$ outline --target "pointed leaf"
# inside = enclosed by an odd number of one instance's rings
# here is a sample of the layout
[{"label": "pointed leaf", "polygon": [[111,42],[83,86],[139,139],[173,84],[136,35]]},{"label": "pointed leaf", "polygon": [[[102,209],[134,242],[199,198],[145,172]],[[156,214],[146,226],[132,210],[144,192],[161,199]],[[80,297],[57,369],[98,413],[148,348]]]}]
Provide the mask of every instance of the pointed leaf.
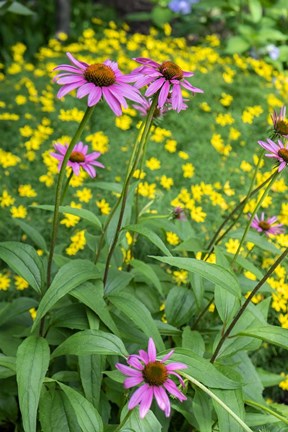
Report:
[{"label": "pointed leaf", "polygon": [[44,270],[43,263],[41,259],[37,254],[34,248],[30,245],[18,242],[14,242],[4,242],[0,243],[0,259],[6,262],[11,269],[25,279],[29,284],[36,292],[41,293],[41,289],[43,284],[44,278]]},{"label": "pointed leaf", "polygon": [[[88,222],[94,226],[100,229],[102,229],[102,225],[100,221],[96,215],[90,211],[86,209],[81,209],[75,208],[68,206],[60,206],[59,208],[59,212],[62,213],[66,213],[71,214],[75,216],[77,216]],[[32,208],[38,208],[40,209],[54,212],[55,207],[53,206],[55,205],[33,205]]]},{"label": "pointed leaf", "polygon": [[113,305],[125,315],[139,328],[144,332],[147,338],[152,337],[154,340],[156,347],[160,350],[164,350],[164,344],[161,337],[157,327],[152,317],[150,312],[144,304],[136,298],[131,296],[131,293],[122,292],[117,295],[113,295],[109,296],[109,299]]},{"label": "pointed leaf", "polygon": [[30,336],[22,342],[17,351],[16,362],[17,381],[18,387],[19,401],[22,417],[23,427],[25,432],[36,432],[37,411],[42,385],[49,363],[49,359],[50,353],[47,341],[43,338],[34,336]]},{"label": "pointed leaf", "polygon": [[178,268],[186,270],[190,272],[195,273],[200,275],[204,278],[212,282],[233,294],[240,299],[241,296],[241,292],[239,284],[237,280],[233,274],[228,270],[218,265],[209,263],[202,261],[190,258],[174,257],[165,257],[153,256],[152,258]]},{"label": "pointed leaf", "polygon": [[130,263],[135,270],[135,271],[140,273],[141,274],[150,281],[151,281],[158,291],[161,296],[163,297],[163,292],[162,288],[161,283],[157,275],[153,269],[150,265],[142,261],[136,259],[132,259]]},{"label": "pointed leaf", "polygon": [[51,357],[52,358],[63,355],[84,355],[97,354],[126,356],[128,355],[125,347],[122,341],[115,335],[98,330],[83,330],[85,331],[78,332],[71,336],[67,339],[60,345],[56,348]]},{"label": "pointed leaf", "polygon": [[145,237],[161,250],[164,254],[168,256],[172,256],[171,252],[169,250],[161,239],[155,232],[151,230],[146,227],[139,225],[129,225],[124,228],[128,231],[138,232],[137,233],[142,235]]},{"label": "pointed leaf", "polygon": [[84,260],[73,260],[64,265],[60,269],[53,280],[51,285],[43,297],[40,303],[37,311],[37,315],[32,330],[37,326],[41,319],[55,304],[59,300],[78,286],[90,279],[96,279],[100,277],[96,267],[90,261]]},{"label": "pointed leaf", "polygon": [[283,328],[271,325],[260,327],[251,327],[244,330],[246,331],[242,331],[237,335],[243,336],[241,335],[254,337],[275,345],[279,346],[285,349],[288,349],[288,329]]},{"label": "pointed leaf", "polygon": [[58,384],[65,394],[73,408],[75,414],[78,422],[83,432],[103,432],[103,423],[101,417],[96,409],[92,404],[79,393],[75,390],[69,387],[62,383],[58,382]]},{"label": "pointed leaf", "polygon": [[13,222],[18,225],[37,246],[44,251],[48,250],[47,249],[47,245],[45,240],[43,236],[31,225],[26,223],[19,219],[13,219]]}]

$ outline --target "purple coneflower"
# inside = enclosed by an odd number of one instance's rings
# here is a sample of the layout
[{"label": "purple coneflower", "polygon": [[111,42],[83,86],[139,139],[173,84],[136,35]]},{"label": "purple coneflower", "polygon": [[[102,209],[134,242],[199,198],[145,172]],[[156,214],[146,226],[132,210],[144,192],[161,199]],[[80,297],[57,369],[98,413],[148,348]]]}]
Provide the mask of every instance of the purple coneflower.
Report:
[{"label": "purple coneflower", "polygon": [[288,139],[288,120],[286,117],[286,106],[282,106],[278,115],[275,109],[273,113],[271,116],[273,123],[273,131],[275,135],[279,137],[281,136],[287,139]]},{"label": "purple coneflower", "polygon": [[171,91],[171,99],[172,109],[178,112],[187,108],[183,102],[183,97],[181,91],[181,86],[194,93],[203,93],[203,90],[192,86],[185,78],[195,75],[191,72],[185,72],[175,63],[171,61],[166,61],[161,64],[147,58],[137,58],[134,60],[143,65],[134,70],[133,74],[135,75],[135,86],[138,88],[148,85],[149,86],[146,91],[145,96],[149,97],[159,91],[158,106],[162,108],[170,96]]},{"label": "purple coneflower", "polygon": [[126,83],[133,82],[132,75],[124,75],[119,69],[117,63],[107,59],[104,63],[87,64],[74,58],[71,53],[66,53],[73,65],[68,65],[64,64],[56,67],[54,70],[65,71],[57,75],[54,79],[57,83],[63,86],[58,92],[57,97],[61,98],[71,91],[78,88],[77,97],[81,98],[88,95],[88,106],[90,107],[95,105],[99,102],[101,98],[105,99],[112,111],[118,116],[122,114],[121,105],[127,109],[127,103],[125,98],[141,103],[141,97],[137,88]]},{"label": "purple coneflower", "polygon": [[277,159],[279,163],[278,172],[281,172],[286,166],[288,162],[288,150],[280,140],[278,140],[278,144],[275,143],[275,142],[268,138],[267,142],[263,141],[258,141],[258,144],[266,150],[270,151],[272,153],[269,153],[265,154],[266,157],[275,158]]},{"label": "purple coneflower", "polygon": [[283,225],[281,224],[276,224],[274,223],[278,221],[276,216],[266,219],[264,213],[262,212],[260,219],[256,214],[254,218],[253,219],[251,225],[251,227],[255,229],[259,232],[264,232],[267,236],[271,235],[275,235],[283,233]]},{"label": "purple coneflower", "polygon": [[124,388],[130,388],[142,384],[132,395],[128,404],[128,409],[132,409],[139,404],[140,418],[144,418],[149,410],[154,396],[159,408],[165,412],[166,417],[170,416],[171,408],[169,398],[166,392],[167,391],[182,402],[187,399],[185,395],[179,391],[175,383],[168,376],[173,375],[177,377],[184,388],[184,383],[180,375],[174,371],[187,368],[187,365],[179,362],[175,362],[167,364],[163,363],[172,356],[174,350],[170,351],[162,360],[156,360],[156,348],[153,339],[150,338],[148,344],[148,352],[140,350],[138,355],[130,355],[127,361],[130,367],[117,363],[115,367],[127,377],[124,382]]},{"label": "purple coneflower", "polygon": [[[172,110],[171,99],[171,93],[169,93],[166,101],[163,107],[159,107],[159,104],[156,108],[153,115],[154,119],[163,117],[168,111]],[[147,116],[147,115],[152,103],[152,99],[150,98],[148,99],[143,97],[141,105],[133,105],[133,109],[134,108],[143,116]],[[189,107],[183,102],[182,106],[182,110],[185,110]],[[188,99],[184,99],[185,102]]]},{"label": "purple coneflower", "polygon": [[[99,152],[95,152],[87,154],[88,149],[88,145],[84,145],[81,141],[80,143],[76,144],[70,156],[68,161],[67,166],[72,168],[74,174],[78,176],[80,172],[80,167],[82,167],[88,174],[92,178],[96,176],[96,171],[93,166],[104,168],[104,165],[96,160],[102,154]],[[55,149],[58,153],[51,152],[50,154],[59,161],[58,170],[62,169],[61,168],[64,157],[68,148],[68,144],[64,145],[57,143],[53,145]]]}]

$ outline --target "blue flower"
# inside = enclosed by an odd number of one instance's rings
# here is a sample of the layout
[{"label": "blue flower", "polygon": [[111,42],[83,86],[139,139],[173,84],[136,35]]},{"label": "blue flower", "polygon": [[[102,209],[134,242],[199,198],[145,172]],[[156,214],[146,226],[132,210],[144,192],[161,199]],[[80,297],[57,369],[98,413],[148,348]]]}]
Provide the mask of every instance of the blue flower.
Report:
[{"label": "blue flower", "polygon": [[192,7],[193,4],[198,3],[199,0],[171,0],[168,6],[174,13],[178,13],[184,15],[191,13]]}]

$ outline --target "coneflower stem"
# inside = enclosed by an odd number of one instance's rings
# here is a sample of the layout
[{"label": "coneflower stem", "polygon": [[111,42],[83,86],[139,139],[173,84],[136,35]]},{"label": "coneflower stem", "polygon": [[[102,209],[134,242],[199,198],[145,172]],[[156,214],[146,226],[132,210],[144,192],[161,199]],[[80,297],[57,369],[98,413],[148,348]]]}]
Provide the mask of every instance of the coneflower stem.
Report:
[{"label": "coneflower stem", "polygon": [[270,276],[271,276],[274,271],[283,260],[284,260],[288,253],[288,247],[278,258],[270,268],[263,278],[262,278],[251,292],[237,313],[229,326],[223,334],[210,360],[212,364],[216,359],[225,341],[229,336],[235,325],[246,309],[252,299]]}]

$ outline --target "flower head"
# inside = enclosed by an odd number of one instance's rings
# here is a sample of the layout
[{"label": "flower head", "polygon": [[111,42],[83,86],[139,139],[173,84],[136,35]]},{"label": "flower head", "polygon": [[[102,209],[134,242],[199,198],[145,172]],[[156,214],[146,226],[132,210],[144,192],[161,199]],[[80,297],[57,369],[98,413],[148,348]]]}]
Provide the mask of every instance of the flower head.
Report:
[{"label": "flower head", "polygon": [[288,120],[286,117],[286,106],[282,106],[279,114],[274,110],[273,114],[271,116],[273,124],[273,131],[275,136],[281,137],[281,136],[287,139],[288,139]]},{"label": "flower head", "polygon": [[154,342],[150,337],[148,344],[148,351],[139,350],[139,355],[129,355],[127,362],[129,367],[118,363],[115,367],[127,377],[124,382],[124,386],[126,389],[142,384],[133,394],[128,404],[128,409],[133,409],[136,405],[140,405],[140,418],[144,418],[149,410],[154,396],[159,407],[164,412],[167,418],[170,414],[171,408],[169,399],[166,390],[175,397],[182,401],[186,400],[186,396],[180,392],[175,383],[171,379],[168,375],[173,375],[177,377],[184,388],[184,383],[180,375],[174,371],[187,368],[187,365],[177,362],[166,364],[165,363],[172,355],[174,350],[170,351],[162,360],[156,360],[156,350]]},{"label": "flower head", "polygon": [[[77,144],[76,144],[70,156],[68,161],[67,166],[72,168],[74,174],[78,176],[80,172],[80,167],[82,167],[88,174],[92,178],[96,176],[96,171],[93,166],[104,168],[104,165],[95,159],[98,159],[101,153],[99,152],[95,152],[87,154],[88,149],[88,145],[84,145],[81,141]],[[54,144],[54,148],[58,153],[51,152],[50,154],[59,161],[58,170],[60,170],[63,162],[64,157],[68,148],[68,144],[64,145],[57,143]]]},{"label": "flower head", "polygon": [[258,141],[258,144],[266,150],[270,152],[271,153],[266,153],[265,156],[268,157],[277,159],[279,163],[278,172],[280,172],[285,168],[288,163],[288,150],[280,140],[278,140],[278,144],[268,138],[267,142],[263,141]]},{"label": "flower head", "polygon": [[284,231],[282,227],[284,225],[280,224],[276,224],[274,223],[278,221],[276,216],[266,219],[264,213],[262,213],[260,219],[256,214],[252,221],[251,226],[251,227],[255,229],[259,232],[264,232],[267,236],[271,235],[275,235],[283,233]]},{"label": "flower head", "polygon": [[194,93],[203,93],[203,90],[192,86],[185,78],[195,75],[191,72],[185,72],[175,63],[171,61],[165,61],[161,64],[147,58],[137,58],[134,60],[143,65],[135,69],[133,73],[135,77],[135,87],[139,88],[148,85],[148,89],[146,91],[145,96],[150,97],[159,91],[158,104],[159,108],[162,108],[166,103],[171,101],[172,109],[178,112],[187,108],[183,101],[183,97],[181,91],[181,86]]},{"label": "flower head", "polygon": [[55,70],[64,71],[63,73],[58,74],[54,79],[57,83],[63,86],[58,92],[57,96],[60,98],[73,90],[77,89],[77,97],[81,98],[88,95],[88,106],[93,106],[97,104],[101,98],[105,99],[112,111],[118,116],[122,114],[121,106],[127,108],[127,103],[125,98],[141,103],[141,97],[137,89],[127,83],[134,81],[130,75],[124,75],[119,69],[117,63],[110,60],[107,60],[102,63],[95,63],[90,65],[74,58],[71,53],[65,53],[73,65],[68,65],[64,64],[56,67]]},{"label": "flower head", "polygon": [[[171,92],[170,92],[167,97],[165,104],[161,107],[158,104],[155,110],[153,116],[154,120],[159,119],[161,119],[168,111],[172,110],[172,105]],[[152,99],[150,98],[144,98],[143,96],[141,105],[133,105],[133,109],[134,107],[141,115],[145,117],[147,115],[152,103]],[[183,99],[182,110],[185,110],[189,107],[183,102],[187,100],[188,99]]]},{"label": "flower head", "polygon": [[192,4],[198,3],[199,0],[171,0],[168,6],[170,9],[171,10],[175,13],[183,14],[183,15],[191,13],[192,8]]},{"label": "flower head", "polygon": [[171,217],[174,221],[176,219],[179,220],[186,221],[187,219],[185,212],[185,211],[182,207],[178,206],[174,208],[173,209],[171,213]]}]

